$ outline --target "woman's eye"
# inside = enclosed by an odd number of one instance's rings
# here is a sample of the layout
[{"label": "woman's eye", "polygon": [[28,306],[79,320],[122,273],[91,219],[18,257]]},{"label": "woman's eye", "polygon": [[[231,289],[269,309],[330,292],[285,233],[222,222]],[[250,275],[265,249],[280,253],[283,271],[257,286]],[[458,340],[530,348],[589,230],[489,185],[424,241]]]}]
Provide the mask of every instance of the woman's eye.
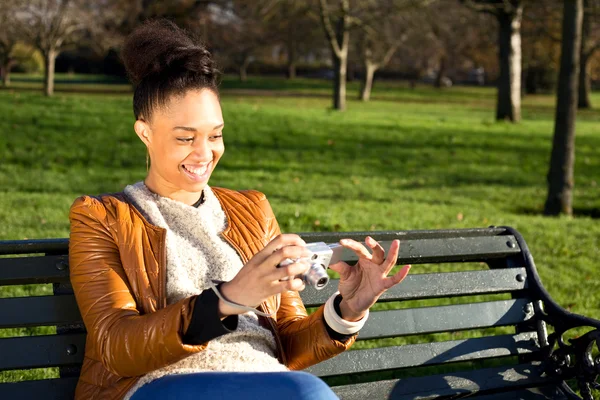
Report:
[{"label": "woman's eye", "polygon": [[217,134],[219,135],[214,135],[210,137],[213,139],[217,139],[222,138],[223,135],[221,134]]},{"label": "woman's eye", "polygon": [[189,142],[193,141],[193,138],[177,138],[178,141],[183,142]]}]

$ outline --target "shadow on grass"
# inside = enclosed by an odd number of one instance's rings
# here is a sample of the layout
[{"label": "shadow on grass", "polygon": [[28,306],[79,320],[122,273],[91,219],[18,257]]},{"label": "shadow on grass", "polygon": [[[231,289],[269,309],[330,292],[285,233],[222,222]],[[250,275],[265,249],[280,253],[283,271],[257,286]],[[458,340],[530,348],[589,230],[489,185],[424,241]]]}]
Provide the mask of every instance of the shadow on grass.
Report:
[{"label": "shadow on grass", "polygon": [[[573,210],[573,217],[586,217],[594,219],[600,219],[600,208],[595,207],[591,208],[581,208],[575,207]],[[543,209],[539,208],[521,207],[523,208],[517,208],[516,211],[518,214],[534,216],[545,216]]]}]

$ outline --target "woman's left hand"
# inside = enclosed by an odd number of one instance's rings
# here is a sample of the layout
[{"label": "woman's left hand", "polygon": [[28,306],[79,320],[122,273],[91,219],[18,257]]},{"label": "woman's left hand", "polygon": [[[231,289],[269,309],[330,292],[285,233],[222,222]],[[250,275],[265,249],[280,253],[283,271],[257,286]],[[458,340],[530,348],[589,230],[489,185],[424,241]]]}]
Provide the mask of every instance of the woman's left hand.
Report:
[{"label": "woman's left hand", "polygon": [[395,265],[398,256],[400,244],[399,240],[393,240],[386,258],[384,248],[372,237],[366,237],[365,244],[372,249],[372,254],[360,243],[351,239],[344,239],[340,241],[341,245],[355,252],[359,258],[358,262],[353,267],[341,261],[329,267],[340,274],[339,291],[343,299],[340,305],[343,319],[350,321],[357,321],[363,318],[368,310],[385,291],[399,283],[406,277],[411,267],[409,264],[405,266],[392,277],[387,275]]}]

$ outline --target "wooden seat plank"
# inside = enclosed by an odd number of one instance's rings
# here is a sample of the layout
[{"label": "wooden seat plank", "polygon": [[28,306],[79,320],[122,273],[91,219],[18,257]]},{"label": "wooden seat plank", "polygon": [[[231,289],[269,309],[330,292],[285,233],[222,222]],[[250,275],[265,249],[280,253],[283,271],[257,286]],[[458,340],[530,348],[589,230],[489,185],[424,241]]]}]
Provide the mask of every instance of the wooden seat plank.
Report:
[{"label": "wooden seat plank", "polygon": [[446,363],[525,354],[539,350],[536,342],[537,334],[533,332],[526,332],[514,335],[507,335],[430,343],[426,343],[351,351],[344,352],[332,359],[326,360],[307,369],[307,371],[321,377],[349,374],[354,373],[442,364]]},{"label": "wooden seat plank", "polygon": [[83,357],[85,349],[86,334],[64,334],[62,335],[50,335],[8,338],[0,339],[0,371],[5,370],[53,367],[80,364],[83,362]]}]

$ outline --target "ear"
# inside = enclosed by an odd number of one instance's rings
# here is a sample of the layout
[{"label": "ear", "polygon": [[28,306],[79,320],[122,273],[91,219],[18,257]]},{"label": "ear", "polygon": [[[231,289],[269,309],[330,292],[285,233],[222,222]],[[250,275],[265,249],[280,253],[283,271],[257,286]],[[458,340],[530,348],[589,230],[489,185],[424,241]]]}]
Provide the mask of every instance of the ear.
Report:
[{"label": "ear", "polygon": [[137,120],[134,124],[134,129],[136,133],[138,136],[147,147],[151,144],[151,134],[152,132],[149,125],[144,121],[140,120]]}]

